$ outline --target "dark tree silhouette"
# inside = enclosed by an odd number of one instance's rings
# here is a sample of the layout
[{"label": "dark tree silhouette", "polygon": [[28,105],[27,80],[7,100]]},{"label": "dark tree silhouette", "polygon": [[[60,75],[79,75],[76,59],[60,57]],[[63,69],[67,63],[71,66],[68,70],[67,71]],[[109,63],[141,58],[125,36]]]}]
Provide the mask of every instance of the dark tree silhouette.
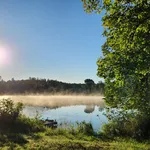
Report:
[{"label": "dark tree silhouette", "polygon": [[95,84],[93,80],[91,79],[85,79],[84,81],[87,86],[88,91],[91,93],[92,89],[93,88]]},{"label": "dark tree silhouette", "polygon": [[33,94],[37,93],[54,94],[60,93],[65,94],[86,94],[87,92],[87,88],[89,88],[88,91],[88,93],[95,92],[99,93],[102,91],[103,85],[104,84],[95,84],[93,80],[89,79],[85,80],[86,81],[85,83],[87,84],[81,83],[67,83],[55,80],[43,79],[36,78],[30,77],[29,79],[21,80],[15,80],[13,77],[11,80],[5,81],[1,78],[0,83],[0,93],[1,95],[8,94]]}]

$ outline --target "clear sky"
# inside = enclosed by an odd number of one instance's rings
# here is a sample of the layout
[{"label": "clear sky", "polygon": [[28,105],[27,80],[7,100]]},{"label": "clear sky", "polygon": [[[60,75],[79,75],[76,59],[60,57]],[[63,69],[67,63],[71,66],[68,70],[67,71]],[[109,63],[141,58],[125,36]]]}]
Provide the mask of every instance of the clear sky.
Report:
[{"label": "clear sky", "polygon": [[77,83],[83,83],[86,78],[90,78],[97,82],[101,80],[100,78],[96,76],[97,70],[96,60],[102,55],[101,50],[101,46],[104,42],[104,38],[102,35],[103,29],[101,19],[101,15],[92,14],[90,15],[85,13],[83,9],[82,4],[80,0],[0,0],[0,74],[3,79],[7,80],[13,78],[18,79],[22,79],[30,77],[48,78],[66,82]]}]

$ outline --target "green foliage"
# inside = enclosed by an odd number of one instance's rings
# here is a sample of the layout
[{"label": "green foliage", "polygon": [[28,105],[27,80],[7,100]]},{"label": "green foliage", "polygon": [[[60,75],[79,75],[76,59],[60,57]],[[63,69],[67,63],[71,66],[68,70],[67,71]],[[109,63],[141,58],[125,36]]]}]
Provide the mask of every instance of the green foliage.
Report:
[{"label": "green foliage", "polygon": [[[104,29],[103,36],[106,37],[106,41],[102,47],[103,57],[99,58],[97,62],[98,68],[97,76],[105,78],[105,101],[107,105],[111,108],[117,108],[119,113],[115,111],[111,114],[112,109],[110,109],[109,114],[107,114],[110,121],[107,125],[104,126],[103,131],[104,134],[111,137],[116,136],[128,136],[138,138],[150,138],[150,75],[150,9],[150,0],[86,0],[82,0],[86,12],[90,13],[99,11],[99,9],[104,12],[104,16],[102,17],[103,25]],[[131,112],[133,109],[134,113]]]},{"label": "green foliage", "polygon": [[0,132],[5,133],[27,133],[34,132],[43,131],[44,129],[43,123],[37,118],[32,119],[25,116],[21,114],[21,112],[23,108],[23,104],[21,103],[14,104],[12,100],[8,99],[2,99],[0,102]]},{"label": "green foliage", "polygon": [[[98,59],[97,63],[98,67],[98,71],[97,75],[104,78],[106,83],[105,90],[106,103],[111,107],[121,108],[125,110],[132,109],[136,109],[142,113],[149,115],[150,111],[150,49],[150,13],[150,0],[123,0],[119,1],[117,0],[113,1],[107,0],[83,0],[83,2],[86,7],[84,7],[86,11],[97,11],[99,7],[105,13],[102,19],[104,28],[103,36],[106,36],[106,41],[102,47],[103,57]],[[95,7],[95,3],[97,3],[98,7]]]},{"label": "green foliage", "polygon": [[88,86],[88,90],[93,93],[99,93],[104,91],[103,84],[94,84],[93,85],[94,81],[90,79],[89,80],[93,82],[87,82],[93,84],[69,83],[61,82],[61,81],[45,79],[33,78],[29,77],[31,78],[24,80],[17,80],[13,79],[8,81],[5,81],[0,78],[0,93],[1,95],[8,94],[35,94],[39,93],[50,94],[87,94],[87,88]]},{"label": "green foliage", "polygon": [[78,125],[76,130],[78,131],[76,132],[82,133],[88,135],[94,135],[94,131],[91,123],[87,123],[83,121],[84,122],[78,123],[76,124]]},{"label": "green foliage", "polygon": [[77,126],[76,127],[72,126],[65,128],[58,128],[54,129],[48,128],[46,131],[45,135],[50,136],[55,136],[60,135],[68,137],[73,138],[73,136],[80,137],[80,135],[83,139],[83,136],[94,136],[95,134],[95,132],[94,131],[91,123],[82,122],[80,123],[77,122]]},{"label": "green foliage", "polygon": [[[16,135],[10,135],[10,136],[6,138],[4,135],[1,137],[0,138],[0,145],[2,150],[11,149],[17,149],[36,150],[59,150],[57,149],[64,150],[70,149],[87,150],[92,150],[105,149],[126,150],[130,149],[141,150],[149,150],[150,144],[148,141],[140,142],[138,142],[132,139],[132,140],[128,138],[121,139],[123,138],[116,138],[113,140],[103,140],[95,138],[94,137],[91,141],[91,136],[83,135],[79,138],[78,134],[71,137],[69,134],[69,132],[64,136],[60,134],[59,136],[59,134],[51,136],[51,134],[49,135],[45,135],[49,129],[48,128],[45,132],[41,133],[34,133],[29,135],[23,136],[22,134]],[[49,131],[52,132],[56,130],[54,130]]]},{"label": "green foliage", "polygon": [[107,115],[109,119],[109,123],[104,125],[102,129],[102,135],[109,138],[113,138],[117,136],[126,137],[131,137],[136,139],[137,140],[149,139],[150,137],[150,117],[148,116],[144,116],[135,111],[119,111],[113,110],[107,114]]},{"label": "green foliage", "polygon": [[46,136],[56,136],[61,135],[66,136],[68,133],[67,129],[59,128],[56,129],[48,128],[45,133]]},{"label": "green foliage", "polygon": [[9,127],[11,125],[18,119],[23,108],[23,105],[20,103],[18,103],[15,105],[12,100],[8,99],[4,99],[0,101],[0,123],[1,121],[0,126],[0,128],[3,128],[1,129]]},{"label": "green foliage", "polygon": [[36,132],[41,132],[45,130],[45,128],[43,122],[41,120],[34,118],[29,118],[23,115],[21,115],[18,119],[13,125],[12,127],[12,131],[18,133],[24,133],[26,134]]}]

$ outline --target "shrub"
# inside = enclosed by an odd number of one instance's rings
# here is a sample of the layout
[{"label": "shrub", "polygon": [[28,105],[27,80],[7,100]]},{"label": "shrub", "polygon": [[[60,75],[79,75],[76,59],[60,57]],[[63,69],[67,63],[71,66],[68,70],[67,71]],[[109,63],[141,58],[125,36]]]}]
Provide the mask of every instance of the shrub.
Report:
[{"label": "shrub", "polygon": [[27,133],[34,132],[43,131],[45,128],[41,120],[38,119],[40,118],[29,118],[25,116],[21,113],[23,109],[23,104],[21,103],[14,104],[12,100],[8,99],[2,99],[0,102],[0,132],[15,133]]},{"label": "shrub", "polygon": [[[102,130],[101,134],[107,137],[112,138],[116,136],[129,137],[131,137],[137,139],[137,140],[146,139],[150,138],[150,116],[146,116],[137,112],[133,111],[128,112],[122,111],[120,113],[120,110],[117,114],[116,111],[114,115],[114,112],[112,116],[112,114],[110,115],[109,113],[109,119],[110,119],[109,123],[104,125],[102,129]],[[118,115],[115,115],[116,114]]]},{"label": "shrub", "polygon": [[23,104],[22,103],[18,103],[15,105],[12,100],[8,99],[2,99],[0,102],[0,127],[2,128],[6,128],[11,125],[11,124],[17,120],[20,115],[23,108]]}]

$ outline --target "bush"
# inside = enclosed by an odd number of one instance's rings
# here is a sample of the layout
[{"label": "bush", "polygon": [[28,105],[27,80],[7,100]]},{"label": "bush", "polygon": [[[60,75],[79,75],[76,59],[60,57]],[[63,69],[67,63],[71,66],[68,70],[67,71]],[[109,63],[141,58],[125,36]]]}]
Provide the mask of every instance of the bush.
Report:
[{"label": "bush", "polygon": [[18,103],[15,105],[12,100],[8,99],[2,99],[0,102],[0,128],[8,128],[8,126],[11,126],[13,122],[15,122],[18,118],[20,115],[23,108],[23,104],[22,103]]},{"label": "bush", "polygon": [[12,100],[8,99],[2,99],[0,102],[0,132],[11,133],[27,133],[34,132],[43,131],[45,128],[41,120],[40,121],[37,117],[32,119],[25,116],[21,113],[23,109],[23,104],[21,103],[14,104]]},{"label": "bush", "polygon": [[[134,111],[132,112],[119,111],[119,113],[117,113],[117,115],[108,116],[111,118],[108,124],[105,124],[102,129],[102,135],[106,136],[107,137],[112,138],[116,136],[127,137],[131,137],[137,139],[137,140],[146,139],[150,138],[150,116],[146,116],[142,114],[140,114]],[[116,115],[116,112],[115,113]]]}]

